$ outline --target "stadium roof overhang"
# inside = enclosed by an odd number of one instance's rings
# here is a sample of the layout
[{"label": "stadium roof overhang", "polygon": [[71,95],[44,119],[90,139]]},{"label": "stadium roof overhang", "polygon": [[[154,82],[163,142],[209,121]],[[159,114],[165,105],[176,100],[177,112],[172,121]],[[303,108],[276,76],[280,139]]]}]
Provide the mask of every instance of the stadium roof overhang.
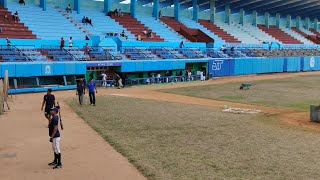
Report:
[{"label": "stadium roof overhang", "polygon": [[[248,15],[254,10],[255,10],[262,15],[263,13],[268,12],[272,15],[279,13],[283,16],[290,14],[293,18],[297,16],[305,17],[316,18],[320,17],[320,0],[215,0],[215,5],[217,13],[218,12],[224,11],[226,4],[230,4],[230,7],[233,13],[239,12],[242,7]],[[204,11],[209,9],[210,5],[209,0],[198,0],[199,11]],[[180,9],[191,9],[192,5],[192,0],[180,0]],[[173,5],[173,0],[160,0],[160,7],[169,7]],[[153,0],[136,0],[141,4],[148,4],[153,2]],[[119,2],[122,1],[124,0],[119,0]]]}]

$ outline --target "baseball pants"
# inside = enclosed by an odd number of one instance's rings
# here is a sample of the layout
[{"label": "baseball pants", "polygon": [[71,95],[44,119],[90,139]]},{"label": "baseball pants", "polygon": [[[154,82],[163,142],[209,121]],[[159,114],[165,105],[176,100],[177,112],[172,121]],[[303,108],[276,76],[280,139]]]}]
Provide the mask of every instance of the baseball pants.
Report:
[{"label": "baseball pants", "polygon": [[57,154],[61,153],[60,146],[60,137],[55,137],[57,138],[53,138],[52,147],[54,152]]}]

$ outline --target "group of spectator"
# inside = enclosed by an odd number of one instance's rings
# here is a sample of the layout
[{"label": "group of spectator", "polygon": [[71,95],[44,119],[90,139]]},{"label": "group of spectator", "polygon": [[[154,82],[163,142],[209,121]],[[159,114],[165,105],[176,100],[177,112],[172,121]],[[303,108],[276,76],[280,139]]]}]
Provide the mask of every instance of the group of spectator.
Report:
[{"label": "group of spectator", "polygon": [[[163,78],[163,82],[167,82],[166,83],[179,81],[179,80],[179,76],[181,78],[180,80],[183,81],[193,81],[194,79],[193,75],[192,77],[192,72],[190,70],[186,70],[184,76],[183,75],[183,71],[181,70],[176,72],[176,76],[172,77],[172,76],[171,72],[167,70]],[[146,83],[150,83],[161,82],[161,75],[160,73],[156,73],[152,72],[150,75],[151,79],[147,79]],[[205,71],[200,71],[199,73],[201,81],[204,81],[205,79]],[[202,72],[202,76],[201,74]]]},{"label": "group of spectator", "polygon": [[[222,45],[221,49],[220,47],[220,51],[221,51],[225,54],[227,54],[228,51],[226,45]],[[235,50],[235,47],[233,46],[232,46],[229,51],[232,52],[236,51]]]},{"label": "group of spectator", "polygon": [[[125,80],[127,79],[127,75],[126,74],[122,74],[122,78],[116,71],[114,74],[114,82],[113,84],[117,87],[119,88],[117,89],[123,88],[125,85]],[[101,72],[100,77],[102,81],[102,87],[106,87],[107,85],[107,77],[108,77],[106,73],[105,72]]]},{"label": "group of spectator", "polygon": [[148,36],[146,37],[153,38],[154,37],[152,31],[153,30],[149,30],[145,29],[141,32],[144,32],[142,33]]},{"label": "group of spectator", "polygon": [[115,9],[113,12],[114,15],[118,17],[122,17],[123,15],[122,10],[121,12],[121,8],[119,9]]},{"label": "group of spectator", "polygon": [[68,13],[72,13],[72,11],[71,4],[68,4],[66,8],[66,12]]},{"label": "group of spectator", "polygon": [[124,30],[122,30],[121,34],[120,32],[120,37],[122,37],[126,39],[127,41],[128,37],[127,35],[126,35]]},{"label": "group of spectator", "polygon": [[[65,44],[65,41],[63,37],[61,37],[60,44],[60,49],[64,48]],[[72,37],[70,37],[69,42],[69,47],[73,47],[73,41]]]},{"label": "group of spectator", "polygon": [[21,5],[25,5],[25,0],[19,0],[18,4],[19,3]]},{"label": "group of spectator", "polygon": [[88,25],[89,23],[89,25],[93,26],[92,21],[92,19],[88,19],[90,18],[84,16],[82,19],[82,24],[84,25]]},{"label": "group of spectator", "polygon": [[[13,21],[16,23],[20,21],[19,15],[17,10],[12,16]],[[6,12],[4,15],[4,21],[7,22],[11,22],[10,18],[10,14]]]}]

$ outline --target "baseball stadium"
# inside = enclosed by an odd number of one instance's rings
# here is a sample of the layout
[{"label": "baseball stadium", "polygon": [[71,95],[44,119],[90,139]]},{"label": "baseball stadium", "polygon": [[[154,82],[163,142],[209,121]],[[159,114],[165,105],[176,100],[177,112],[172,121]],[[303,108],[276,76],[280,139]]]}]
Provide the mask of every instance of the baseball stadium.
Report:
[{"label": "baseball stadium", "polygon": [[318,0],[0,0],[0,180],[7,180],[154,180],[271,179],[319,179],[320,175],[320,125],[320,35],[320,4]]}]

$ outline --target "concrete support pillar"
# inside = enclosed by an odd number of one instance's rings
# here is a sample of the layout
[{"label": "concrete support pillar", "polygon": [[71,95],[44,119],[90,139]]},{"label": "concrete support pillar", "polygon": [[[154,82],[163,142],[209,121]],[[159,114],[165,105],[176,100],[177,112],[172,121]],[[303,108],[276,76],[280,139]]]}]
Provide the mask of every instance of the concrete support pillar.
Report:
[{"label": "concrete support pillar", "polygon": [[298,16],[296,18],[296,28],[299,29],[301,28],[301,18],[302,17]]},{"label": "concrete support pillar", "polygon": [[268,29],[269,27],[269,22],[270,14],[267,12],[265,12],[265,25]]},{"label": "concrete support pillar", "polygon": [[280,28],[281,15],[278,13],[276,15],[276,27],[279,28]]},{"label": "concrete support pillar", "polygon": [[159,19],[159,0],[153,0],[153,16],[155,19]]},{"label": "concrete support pillar", "polygon": [[130,3],[130,15],[135,18],[136,16],[136,0],[131,0]]},{"label": "concrete support pillar", "polygon": [[225,6],[225,23],[230,24],[230,16],[231,14],[230,5],[228,2]]},{"label": "concrete support pillar", "polygon": [[112,0],[104,0],[104,13],[106,13],[107,14],[110,10],[111,5],[110,2]]},{"label": "concrete support pillar", "polygon": [[245,13],[244,9],[240,9],[239,16],[240,18],[239,23],[242,25],[244,25],[244,21]]},{"label": "concrete support pillar", "polygon": [[252,14],[252,18],[253,22],[252,23],[253,26],[257,26],[257,15],[258,15],[256,10],[254,10]]},{"label": "concrete support pillar", "polygon": [[76,14],[80,14],[80,0],[74,0],[74,11],[75,11],[78,13]]},{"label": "concrete support pillar", "polygon": [[174,19],[178,21],[179,21],[179,19],[180,5],[179,0],[174,0]]},{"label": "concrete support pillar", "polygon": [[3,8],[7,8],[7,0],[0,0],[0,4]]},{"label": "concrete support pillar", "polygon": [[314,25],[313,29],[316,31],[318,31],[318,19],[316,17],[314,20]]},{"label": "concrete support pillar", "polygon": [[216,11],[215,4],[215,0],[210,0],[210,22],[213,23],[215,22],[215,17]]},{"label": "concrete support pillar", "polygon": [[193,20],[196,22],[198,22],[198,7],[197,0],[192,0],[193,4]]},{"label": "concrete support pillar", "polygon": [[42,11],[46,11],[46,3],[47,5],[46,0],[40,0],[40,7],[44,10]]},{"label": "concrete support pillar", "polygon": [[310,19],[311,18],[307,17],[305,19],[305,27],[308,31],[309,30],[310,24]]},{"label": "concrete support pillar", "polygon": [[291,29],[291,15],[287,15],[287,20],[286,27],[290,29]]}]

